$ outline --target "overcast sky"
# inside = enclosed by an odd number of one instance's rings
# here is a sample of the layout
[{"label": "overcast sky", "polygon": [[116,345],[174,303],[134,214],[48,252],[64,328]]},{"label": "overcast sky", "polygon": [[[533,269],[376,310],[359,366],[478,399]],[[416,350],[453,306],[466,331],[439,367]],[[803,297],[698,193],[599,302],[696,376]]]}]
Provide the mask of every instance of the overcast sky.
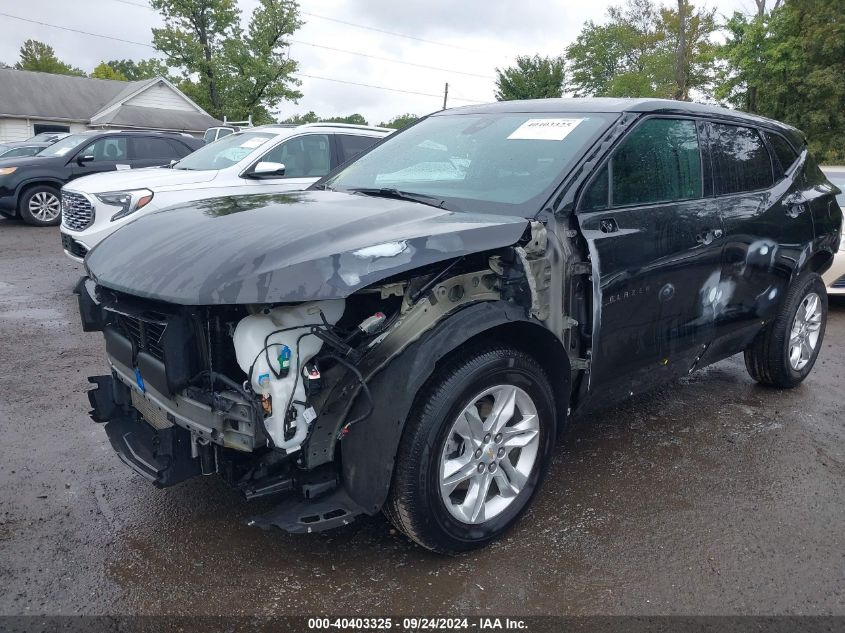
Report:
[{"label": "overcast sky", "polygon": [[[608,5],[619,4],[619,0],[337,0],[302,0],[300,5],[306,24],[294,34],[291,54],[299,63],[302,74],[425,94],[410,94],[302,77],[301,102],[281,104],[280,117],[312,110],[324,117],[359,112],[374,124],[401,113],[424,114],[441,108],[444,83],[449,82],[449,106],[494,100],[494,68],[508,66],[518,54],[559,55],[576,36],[585,20],[604,21]],[[0,13],[140,43],[127,43],[61,30],[0,15],[0,61],[11,64],[17,61],[19,46],[30,37],[53,45],[59,58],[88,72],[102,60],[121,58],[139,59],[159,55],[150,47],[152,27],[162,24],[156,12],[146,7],[143,0],[0,0]],[[715,7],[720,15],[729,15],[735,10],[752,13],[754,0],[703,0],[704,6]],[[437,70],[328,50],[317,45],[432,67]],[[257,1],[239,0],[246,21]],[[368,30],[325,19],[326,17],[379,29]],[[411,39],[381,32],[388,31],[420,39]]]}]

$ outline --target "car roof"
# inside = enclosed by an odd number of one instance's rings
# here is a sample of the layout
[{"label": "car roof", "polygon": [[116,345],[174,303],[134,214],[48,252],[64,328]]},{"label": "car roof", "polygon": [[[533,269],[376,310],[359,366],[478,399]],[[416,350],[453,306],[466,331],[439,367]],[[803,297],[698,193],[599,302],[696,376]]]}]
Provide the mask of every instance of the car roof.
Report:
[{"label": "car roof", "polygon": [[240,130],[240,132],[261,131],[268,131],[288,135],[294,130],[307,129],[311,130],[318,129],[323,129],[328,131],[337,132],[343,131],[373,133],[377,135],[386,135],[396,130],[374,126],[351,124],[328,122],[318,122],[299,125],[289,124],[268,124]]},{"label": "car roof", "polygon": [[514,100],[459,107],[434,113],[431,117],[453,114],[520,113],[620,113],[629,112],[645,114],[674,114],[704,116],[772,128],[786,133],[803,135],[797,129],[775,120],[731,109],[705,104],[665,99],[643,98],[562,98],[556,99]]}]

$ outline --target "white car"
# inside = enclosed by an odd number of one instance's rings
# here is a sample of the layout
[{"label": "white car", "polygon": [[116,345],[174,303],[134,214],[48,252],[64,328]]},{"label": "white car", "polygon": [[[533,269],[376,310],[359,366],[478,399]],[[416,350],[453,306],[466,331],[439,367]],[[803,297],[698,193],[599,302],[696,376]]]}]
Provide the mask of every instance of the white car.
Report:
[{"label": "white car", "polygon": [[281,192],[304,189],[336,167],[365,151],[394,130],[383,128],[343,124],[320,123],[297,126],[261,126],[228,135],[203,147],[168,167],[119,171],[93,175],[74,180],[62,189],[62,215],[61,234],[64,251],[72,259],[81,262],[89,250],[126,223],[151,212],[185,202],[224,196]]},{"label": "white car", "polygon": [[[845,229],[843,229],[839,251],[835,256],[832,266],[822,277],[823,281],[827,287],[828,295],[845,296]],[[845,168],[841,167],[826,167],[821,169],[830,181],[842,191],[837,197],[837,201],[845,213]]]}]

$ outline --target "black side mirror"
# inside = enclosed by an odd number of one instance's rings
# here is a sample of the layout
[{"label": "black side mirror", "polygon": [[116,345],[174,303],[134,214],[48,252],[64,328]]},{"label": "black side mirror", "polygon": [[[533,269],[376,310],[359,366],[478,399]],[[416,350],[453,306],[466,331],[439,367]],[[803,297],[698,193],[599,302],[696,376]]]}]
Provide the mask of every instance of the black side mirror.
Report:
[{"label": "black side mirror", "polygon": [[92,155],[83,155],[77,157],[76,161],[78,165],[83,166],[85,163],[94,161],[96,158]]}]

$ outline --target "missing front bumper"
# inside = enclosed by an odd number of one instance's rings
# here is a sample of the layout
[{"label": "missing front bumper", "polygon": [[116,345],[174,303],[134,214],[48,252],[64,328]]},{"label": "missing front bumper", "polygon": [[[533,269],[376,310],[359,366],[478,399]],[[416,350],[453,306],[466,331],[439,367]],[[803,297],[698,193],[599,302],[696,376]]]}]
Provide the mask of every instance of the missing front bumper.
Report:
[{"label": "missing front bumper", "polygon": [[129,407],[130,394],[128,388],[111,376],[95,376],[88,380],[97,387],[87,393],[92,407],[91,418],[96,422],[105,424],[105,430],[111,444],[121,460],[134,471],[158,487],[171,486],[201,473],[200,460],[192,457],[190,433],[179,427],[155,428],[137,415]]}]

